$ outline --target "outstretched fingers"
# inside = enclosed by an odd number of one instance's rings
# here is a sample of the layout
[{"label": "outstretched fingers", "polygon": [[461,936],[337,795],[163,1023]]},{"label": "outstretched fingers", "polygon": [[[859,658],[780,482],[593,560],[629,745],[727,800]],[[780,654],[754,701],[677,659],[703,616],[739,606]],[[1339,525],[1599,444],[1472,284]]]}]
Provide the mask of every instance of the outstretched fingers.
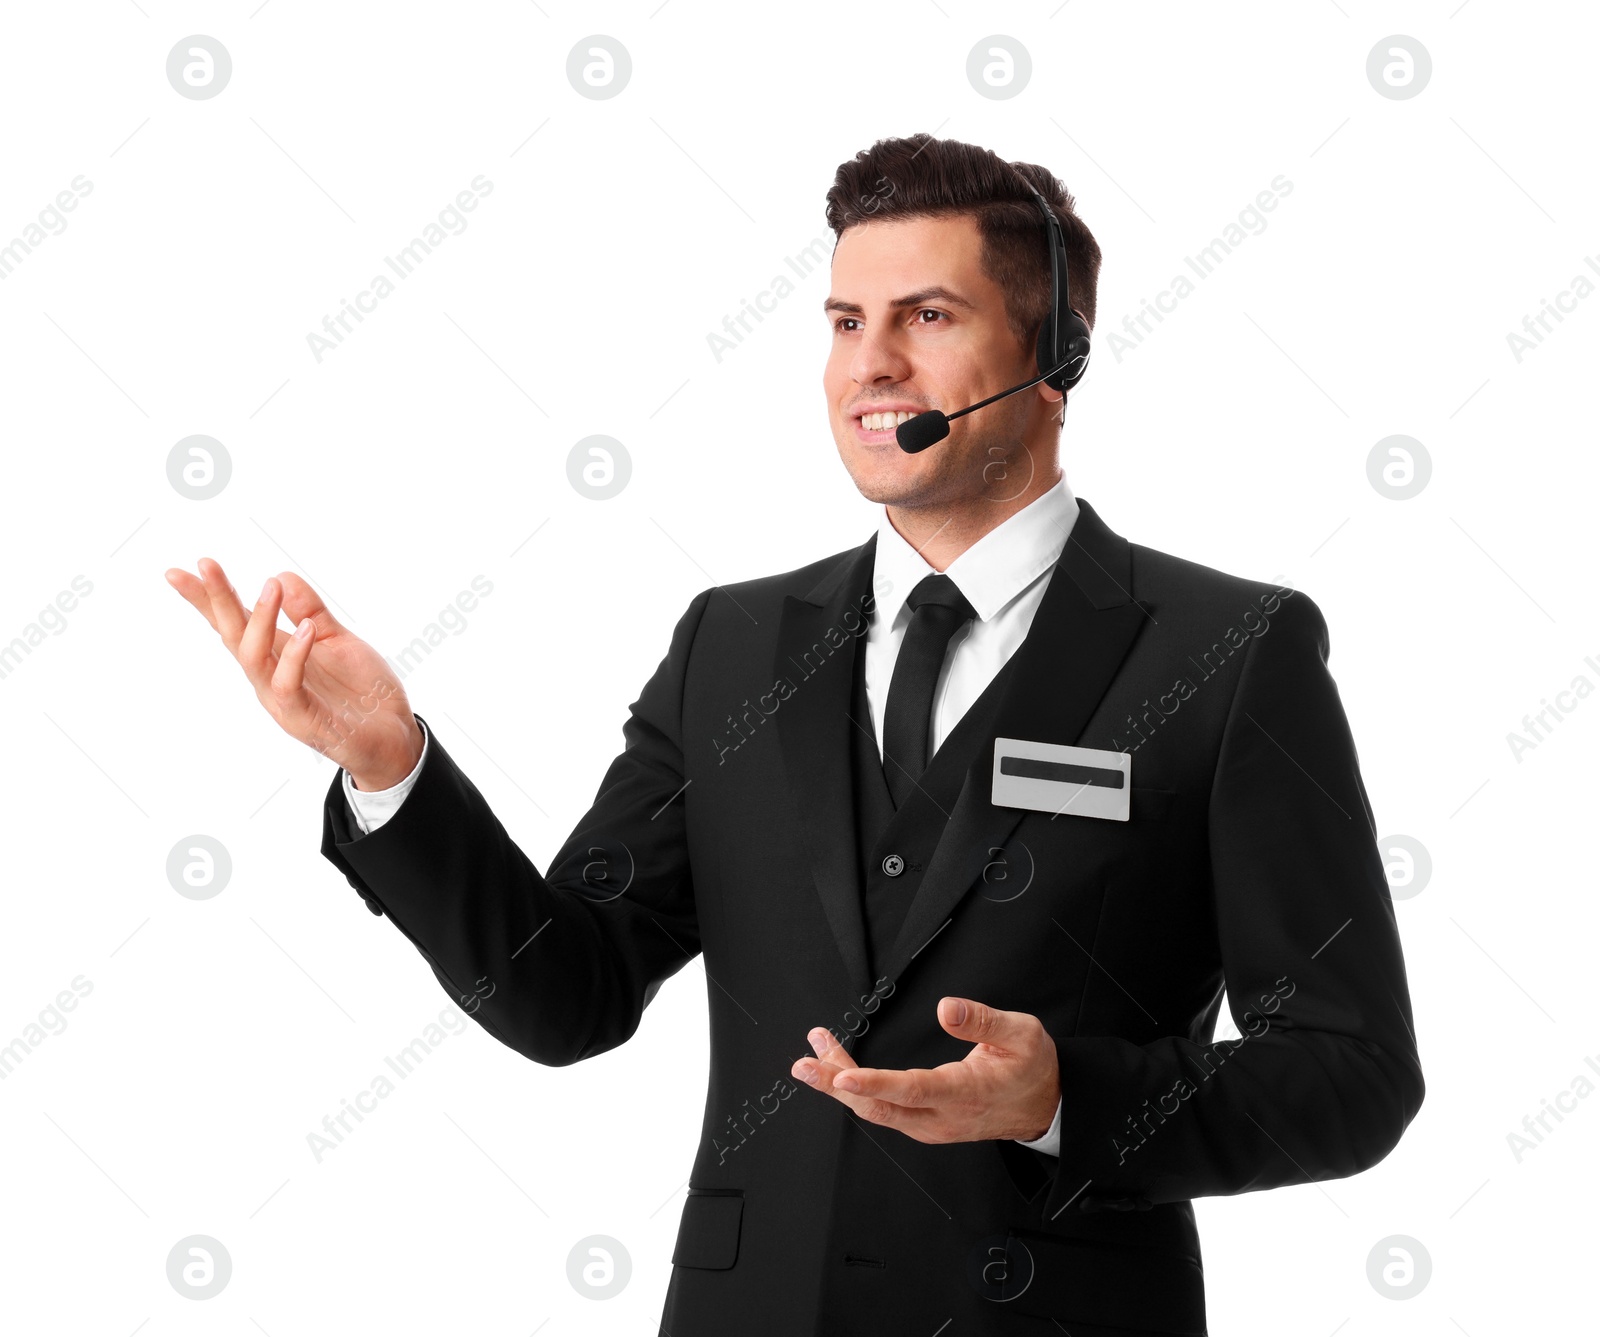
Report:
[{"label": "outstretched fingers", "polygon": [[218,563],[208,558],[201,558],[198,564],[201,578],[210,603],[212,622],[230,652],[237,655],[238,647],[248,616],[236,592]]},{"label": "outstretched fingers", "polygon": [[816,1058],[802,1058],[792,1067],[793,1074],[848,1107],[863,1119],[926,1140],[926,1133],[940,1117],[938,1110],[879,1097],[876,1088],[870,1093],[863,1093],[860,1086],[854,1089],[838,1083],[864,1078],[868,1073],[887,1077],[900,1075],[877,1069],[862,1069],[827,1029],[817,1028],[808,1036],[816,1053]]},{"label": "outstretched fingers", "polygon": [[203,582],[193,574],[180,568],[170,568],[164,574],[167,581],[186,601],[204,616],[213,629],[217,631],[217,623],[212,610],[210,596]]}]

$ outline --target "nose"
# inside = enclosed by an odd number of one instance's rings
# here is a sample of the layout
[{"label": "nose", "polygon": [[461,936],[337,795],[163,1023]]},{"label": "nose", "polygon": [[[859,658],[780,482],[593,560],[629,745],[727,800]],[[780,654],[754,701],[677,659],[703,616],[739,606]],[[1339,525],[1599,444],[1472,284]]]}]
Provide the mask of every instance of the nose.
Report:
[{"label": "nose", "polygon": [[912,369],[896,330],[892,326],[862,331],[850,366],[851,378],[864,387],[889,385],[909,379]]}]

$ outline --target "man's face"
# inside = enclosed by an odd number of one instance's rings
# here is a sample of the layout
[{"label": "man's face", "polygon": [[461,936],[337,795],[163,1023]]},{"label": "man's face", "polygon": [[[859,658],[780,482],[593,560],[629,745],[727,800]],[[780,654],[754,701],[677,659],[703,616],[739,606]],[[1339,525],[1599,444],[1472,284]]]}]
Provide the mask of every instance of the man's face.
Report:
[{"label": "man's face", "polygon": [[872,221],[847,228],[836,245],[825,313],[831,325],[831,348],[823,375],[831,427],[841,458],[859,491],[871,501],[908,507],[947,505],[987,497],[1000,501],[1017,495],[1035,474],[1055,475],[1055,425],[1061,393],[1039,386],[954,421],[948,438],[914,455],[900,450],[895,437],[897,418],[869,416],[936,408],[950,413],[1033,376],[1037,370],[1031,348],[1025,351],[1007,325],[1002,289],[980,267],[981,235],[971,215],[952,216]]}]

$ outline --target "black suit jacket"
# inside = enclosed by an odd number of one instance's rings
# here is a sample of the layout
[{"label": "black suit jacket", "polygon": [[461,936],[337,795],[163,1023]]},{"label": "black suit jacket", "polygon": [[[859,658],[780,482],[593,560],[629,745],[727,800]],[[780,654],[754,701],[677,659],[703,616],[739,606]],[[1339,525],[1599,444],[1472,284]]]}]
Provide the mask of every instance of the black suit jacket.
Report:
[{"label": "black suit jacket", "polygon": [[[874,539],[792,572],[697,594],[635,703],[595,801],[543,875],[516,845],[435,732],[416,786],[393,819],[366,837],[352,828],[337,776],[327,795],[322,851],[421,951],[443,986],[495,1037],[537,1063],[567,1065],[625,1043],[666,978],[703,953],[711,1031],[711,1074],[661,1325],[669,1334],[905,1332],[1131,1334],[1205,1332],[1201,1253],[1190,1200],[1353,1175],[1394,1148],[1424,1096],[1401,946],[1354,745],[1330,674],[1325,620],[1305,593],[1237,578],[1125,541],[1080,499],[1080,516],[983,729],[952,732],[929,765],[915,893],[888,957],[869,970],[848,754],[851,662],[870,610]],[[868,1122],[788,1076],[812,1026],[831,1026],[864,1066],[937,1066],[969,1050],[937,1024],[935,1003],[949,993],[1041,1016],[1058,1049],[1064,1105],[1059,1158],[1003,1141],[929,1145]],[[994,806],[989,799],[997,735],[1131,752],[1132,818],[1122,822]],[[1212,1043],[1225,985],[1239,1038]]]}]

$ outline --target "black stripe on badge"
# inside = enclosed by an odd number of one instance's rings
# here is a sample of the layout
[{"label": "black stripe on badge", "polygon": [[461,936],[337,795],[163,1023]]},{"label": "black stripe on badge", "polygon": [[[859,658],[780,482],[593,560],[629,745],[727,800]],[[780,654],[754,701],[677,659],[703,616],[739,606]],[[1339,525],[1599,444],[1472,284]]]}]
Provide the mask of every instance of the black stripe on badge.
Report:
[{"label": "black stripe on badge", "polygon": [[1002,755],[1000,762],[1000,774],[1065,783],[1119,789],[1125,786],[1124,773],[1120,770],[1087,766],[1080,764],[1052,761],[1044,759],[1009,755]]}]

